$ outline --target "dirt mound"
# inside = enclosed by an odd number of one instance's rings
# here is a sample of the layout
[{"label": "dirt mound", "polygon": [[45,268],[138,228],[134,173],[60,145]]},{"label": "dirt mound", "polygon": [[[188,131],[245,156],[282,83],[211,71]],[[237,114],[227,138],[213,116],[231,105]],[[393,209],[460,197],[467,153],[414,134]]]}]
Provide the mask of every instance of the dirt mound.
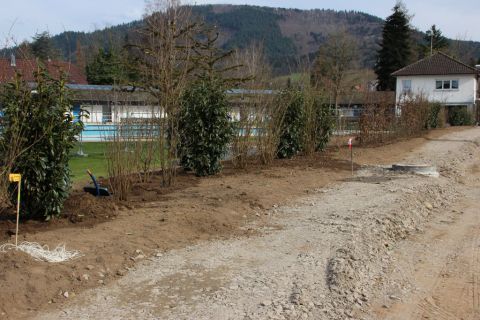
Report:
[{"label": "dirt mound", "polygon": [[112,199],[106,198],[99,198],[87,193],[77,191],[68,198],[64,205],[63,216],[68,218],[72,223],[78,223],[86,220],[95,219],[104,221],[110,217],[118,214],[119,207]]}]

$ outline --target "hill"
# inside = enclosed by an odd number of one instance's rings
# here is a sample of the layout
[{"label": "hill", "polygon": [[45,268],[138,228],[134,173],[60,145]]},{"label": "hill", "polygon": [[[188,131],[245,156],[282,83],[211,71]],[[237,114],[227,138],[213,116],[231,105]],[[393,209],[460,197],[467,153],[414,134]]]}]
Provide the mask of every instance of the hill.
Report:
[{"label": "hill", "polygon": [[375,60],[376,44],[380,39],[383,20],[377,17],[363,13],[351,11],[315,10],[305,10],[262,7],[225,5],[195,6],[195,11],[205,17],[206,21],[217,26],[226,34],[223,45],[227,48],[238,47],[244,47],[253,41],[263,42],[267,52],[275,69],[284,68],[285,64],[294,66],[298,59],[307,57],[312,58],[329,33],[343,28],[357,40],[361,66],[373,66]]},{"label": "hill", "polygon": [[[194,13],[203,17],[208,23],[218,27],[221,35],[221,46],[226,49],[248,46],[251,42],[263,42],[267,54],[273,67],[277,74],[286,74],[295,71],[297,63],[300,59],[308,59],[312,61],[316,52],[331,32],[342,29],[349,33],[357,42],[359,59],[358,66],[362,68],[372,68],[374,64],[384,20],[366,13],[354,11],[339,11],[320,9],[310,10],[288,9],[241,5],[203,5],[193,7]],[[134,36],[134,30],[142,25],[142,21],[134,21],[129,23],[111,27],[89,33],[79,32],[64,32],[51,38],[65,60],[76,61],[75,52],[78,44],[85,48],[87,53],[96,52],[95,48],[111,44],[116,45],[127,42],[130,37]],[[452,45],[450,53],[468,63],[475,61],[480,57],[480,42],[450,40]],[[422,39],[423,33],[414,30],[413,38],[418,42]]]}]

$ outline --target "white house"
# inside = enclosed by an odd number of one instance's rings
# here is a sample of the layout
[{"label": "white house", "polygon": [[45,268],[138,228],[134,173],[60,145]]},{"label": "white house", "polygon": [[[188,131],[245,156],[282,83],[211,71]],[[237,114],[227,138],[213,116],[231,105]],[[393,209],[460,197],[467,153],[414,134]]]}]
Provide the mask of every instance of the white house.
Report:
[{"label": "white house", "polygon": [[438,52],[434,54],[405,67],[391,74],[396,77],[396,100],[397,104],[401,103],[403,99],[407,99],[412,96],[422,96],[432,102],[438,102],[447,107],[454,106],[466,106],[472,113],[476,111],[476,107],[479,101],[479,81],[480,69],[472,67],[457,60],[441,52]]}]

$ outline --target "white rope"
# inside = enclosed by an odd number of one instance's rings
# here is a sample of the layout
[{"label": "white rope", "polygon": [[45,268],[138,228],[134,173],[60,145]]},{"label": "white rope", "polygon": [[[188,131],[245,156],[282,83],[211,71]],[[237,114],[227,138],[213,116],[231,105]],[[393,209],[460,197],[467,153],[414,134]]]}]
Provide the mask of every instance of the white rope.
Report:
[{"label": "white rope", "polygon": [[0,253],[5,253],[9,250],[16,249],[24,252],[32,256],[35,260],[40,261],[44,261],[54,263],[63,262],[75,259],[84,256],[78,250],[67,251],[64,244],[63,245],[59,245],[51,251],[47,245],[42,246],[37,243],[27,242],[23,242],[16,246],[13,244],[7,243],[0,246]]}]

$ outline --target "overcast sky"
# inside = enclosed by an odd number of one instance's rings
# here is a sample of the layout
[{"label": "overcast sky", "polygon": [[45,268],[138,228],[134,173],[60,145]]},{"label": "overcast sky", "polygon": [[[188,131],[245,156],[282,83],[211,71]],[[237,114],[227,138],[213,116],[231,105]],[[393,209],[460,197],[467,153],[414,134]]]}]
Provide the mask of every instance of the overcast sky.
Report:
[{"label": "overcast sky", "polygon": [[[57,34],[65,30],[84,31],[90,31],[141,18],[144,10],[145,0],[28,0],[0,0],[0,47],[12,45],[12,37],[17,43],[23,40],[30,40],[35,33],[47,30],[52,34]],[[480,29],[479,25],[478,0],[404,0],[410,14],[414,15],[412,21],[413,26],[423,31],[435,23],[449,38],[455,38],[480,41]],[[216,3],[249,4],[276,7],[284,7],[305,9],[320,8],[343,10],[354,10],[366,12],[383,18],[387,17],[395,4],[395,0],[291,0],[195,0],[195,4]]]}]

